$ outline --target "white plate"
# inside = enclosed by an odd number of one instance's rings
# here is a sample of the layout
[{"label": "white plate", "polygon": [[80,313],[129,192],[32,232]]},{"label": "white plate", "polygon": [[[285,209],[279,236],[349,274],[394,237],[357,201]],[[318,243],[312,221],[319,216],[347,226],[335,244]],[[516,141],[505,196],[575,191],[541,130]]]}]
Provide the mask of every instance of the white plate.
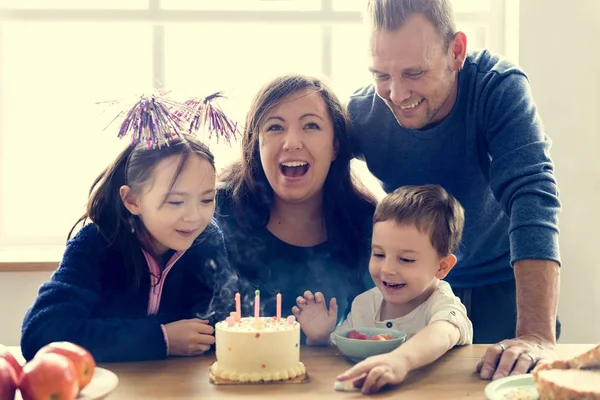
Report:
[{"label": "white plate", "polygon": [[[105,398],[117,387],[119,380],[116,374],[104,368],[96,367],[94,372],[94,376],[88,385],[81,391],[77,397],[78,400],[100,400]],[[17,395],[15,400],[23,400],[20,394],[17,390]]]},{"label": "white plate", "polygon": [[86,400],[99,400],[104,398],[113,391],[117,387],[119,380],[116,374],[109,370],[99,367],[95,367],[94,376],[90,382],[78,395],[77,399]]},{"label": "white plate", "polygon": [[537,400],[539,398],[533,378],[532,374],[524,374],[505,377],[489,383],[485,388],[485,394],[488,400]]}]

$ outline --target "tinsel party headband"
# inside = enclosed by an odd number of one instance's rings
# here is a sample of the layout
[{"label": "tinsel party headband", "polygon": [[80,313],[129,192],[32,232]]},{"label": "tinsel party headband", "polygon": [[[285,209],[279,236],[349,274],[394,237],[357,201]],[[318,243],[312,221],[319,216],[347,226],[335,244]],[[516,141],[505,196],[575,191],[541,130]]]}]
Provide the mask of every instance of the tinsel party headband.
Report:
[{"label": "tinsel party headband", "polygon": [[148,96],[144,95],[128,109],[122,111],[113,119],[109,125],[124,115],[118,134],[119,139],[129,135],[133,144],[145,144],[147,148],[151,149],[169,145],[174,140],[180,140],[183,134],[196,134],[200,127],[207,126],[210,139],[215,132],[218,141],[221,136],[229,143],[236,138],[238,131],[237,123],[230,120],[217,104],[216,100],[223,97],[221,91],[200,99],[196,98],[189,99],[182,103],[169,99],[164,93],[159,93]]}]

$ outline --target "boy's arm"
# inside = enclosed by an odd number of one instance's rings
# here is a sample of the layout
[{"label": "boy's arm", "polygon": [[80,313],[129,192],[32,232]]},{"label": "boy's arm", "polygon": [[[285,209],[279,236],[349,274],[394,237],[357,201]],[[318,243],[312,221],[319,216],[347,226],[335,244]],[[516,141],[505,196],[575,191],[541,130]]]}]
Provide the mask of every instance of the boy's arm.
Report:
[{"label": "boy's arm", "polygon": [[[410,371],[420,368],[433,362],[457,344],[460,338],[459,328],[450,322],[439,320],[428,325],[395,350],[391,352],[370,357],[354,366],[337,377],[337,382],[352,381],[351,386],[357,389],[361,386],[361,391],[366,394],[377,391],[387,384],[397,384],[402,382]],[[343,386],[343,382],[337,386]]]},{"label": "boy's arm", "polygon": [[407,372],[414,370],[429,364],[435,361],[458,343],[460,338],[460,333],[458,328],[450,322],[440,320],[432,323],[421,330],[417,333],[405,343],[392,352],[393,355],[400,358],[405,364],[407,368]]}]

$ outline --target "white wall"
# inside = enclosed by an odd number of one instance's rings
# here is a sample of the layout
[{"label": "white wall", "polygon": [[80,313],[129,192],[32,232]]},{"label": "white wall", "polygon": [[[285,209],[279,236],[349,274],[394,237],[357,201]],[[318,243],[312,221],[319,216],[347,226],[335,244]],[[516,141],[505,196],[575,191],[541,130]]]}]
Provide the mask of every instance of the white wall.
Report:
[{"label": "white wall", "polygon": [[560,241],[563,265],[561,294],[559,312],[564,326],[562,342],[600,342],[600,268],[596,265],[599,244],[600,208],[600,116],[600,4],[599,0],[575,0],[567,2],[540,0],[521,0],[520,21],[520,64],[530,76],[533,94],[543,119],[546,130],[553,141],[552,156],[555,161],[563,210],[560,219]]},{"label": "white wall", "polygon": [[[600,222],[600,119],[597,115],[600,110],[600,2],[596,0],[574,0],[567,3],[542,0],[522,0],[520,8],[520,38],[519,61],[530,76],[534,97],[539,107],[547,131],[554,143],[552,154],[555,161],[564,210],[560,220],[562,257],[563,261],[560,312],[563,323],[563,336],[561,342],[578,343],[600,342],[600,290],[600,267],[595,265],[600,236],[596,233]],[[38,285],[49,277],[50,273],[0,273],[0,343],[18,345],[20,326],[24,312],[34,300]]]},{"label": "white wall", "polygon": [[50,272],[13,272],[8,273],[0,273],[0,344],[9,345],[19,345],[21,324],[26,311],[31,305],[35,299],[39,285],[50,277]]}]

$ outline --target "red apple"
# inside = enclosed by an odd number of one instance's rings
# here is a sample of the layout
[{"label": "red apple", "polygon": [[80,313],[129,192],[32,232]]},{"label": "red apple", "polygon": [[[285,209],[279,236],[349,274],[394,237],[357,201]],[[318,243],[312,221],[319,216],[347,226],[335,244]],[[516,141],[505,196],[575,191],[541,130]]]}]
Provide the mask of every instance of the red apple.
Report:
[{"label": "red apple", "polygon": [[79,392],[78,387],[77,374],[73,362],[68,358],[62,355],[51,353],[36,355],[33,360],[24,365],[19,389],[24,400],[75,400]]},{"label": "red apple", "polygon": [[14,370],[12,366],[6,359],[0,358],[0,400],[14,400],[17,387],[18,379]]},{"label": "red apple", "polygon": [[13,368],[16,375],[18,379],[20,375],[22,370],[22,366],[14,356],[14,355],[10,353],[7,347],[3,345],[0,345],[0,359],[5,359]]},{"label": "red apple", "polygon": [[77,374],[78,386],[80,391],[87,386],[92,379],[95,369],[95,361],[91,354],[87,350],[80,346],[69,342],[54,342],[45,346],[37,352],[36,356],[47,353],[56,353],[67,357],[73,362]]}]

